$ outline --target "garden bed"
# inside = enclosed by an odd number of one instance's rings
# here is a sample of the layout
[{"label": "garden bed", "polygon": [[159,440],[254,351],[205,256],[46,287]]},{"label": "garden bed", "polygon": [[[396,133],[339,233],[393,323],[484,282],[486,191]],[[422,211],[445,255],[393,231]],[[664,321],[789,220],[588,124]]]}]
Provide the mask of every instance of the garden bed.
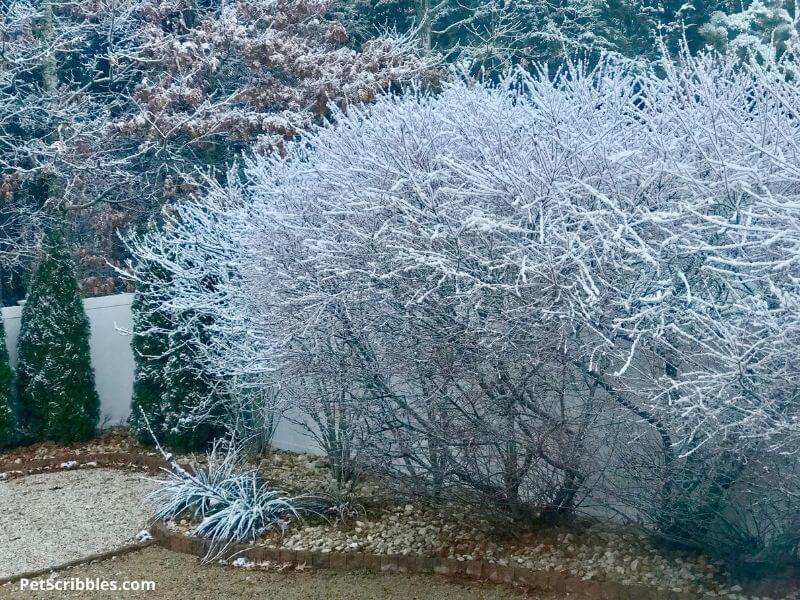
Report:
[{"label": "garden bed", "polygon": [[[469,575],[511,582],[515,572],[536,582],[539,590],[562,591],[565,582],[572,582],[572,589],[619,589],[660,598],[724,597],[731,599],[765,597],[792,597],[789,592],[748,594],[725,573],[720,563],[712,563],[703,557],[664,552],[652,545],[640,531],[599,525],[555,528],[515,535],[498,536],[490,524],[473,511],[455,504],[435,505],[408,498],[403,499],[381,481],[367,480],[355,490],[355,513],[343,520],[314,518],[295,523],[284,533],[273,531],[246,547],[261,549],[275,559],[283,555],[295,561],[311,561],[313,556],[324,556],[341,566],[363,563],[365,555],[377,557],[377,564],[417,565],[427,572]],[[0,477],[8,479],[30,473],[32,464],[39,470],[65,470],[107,466],[116,463],[156,472],[165,462],[156,452],[139,444],[124,431],[114,431],[89,444],[63,449],[45,443],[0,455]],[[325,459],[313,455],[276,451],[261,459],[257,469],[272,484],[293,494],[312,493],[332,489],[333,481]],[[171,547],[169,536],[185,538],[188,545],[174,549],[203,555],[208,552],[208,543],[190,541],[191,522],[184,519],[161,526],[162,542]],[[76,480],[89,481],[96,475],[75,475]],[[133,502],[142,505],[140,493]]]},{"label": "garden bed", "polygon": [[[513,570],[541,575],[541,581],[558,581],[587,582],[587,588],[608,582],[617,587],[652,591],[655,597],[696,598],[705,597],[750,598],[759,596],[745,594],[741,586],[730,581],[721,564],[685,554],[667,554],[652,545],[640,531],[599,526],[551,529],[502,538],[493,534],[490,524],[469,510],[455,505],[436,506],[408,500],[400,501],[378,482],[372,482],[356,490],[363,511],[342,521],[307,520],[293,525],[284,533],[273,531],[251,544],[279,556],[312,561],[314,556],[329,555],[331,561],[345,565],[348,559],[334,557],[350,555],[356,563],[359,556],[394,557],[412,571],[415,564],[423,565],[423,573],[434,570],[493,574],[496,579],[513,579]],[[294,493],[312,493],[333,485],[323,458],[307,455],[277,452],[261,461],[259,469],[264,477],[276,486]],[[166,524],[167,531],[189,537],[193,524],[184,519]],[[182,549],[202,553],[208,552],[208,544],[199,543]],[[559,591],[551,586],[542,589]]]},{"label": "garden bed", "polygon": [[15,469],[15,465],[19,466],[32,463],[36,461],[67,462],[74,460],[80,462],[87,462],[80,459],[89,455],[93,456],[109,454],[130,454],[140,456],[158,456],[157,452],[142,445],[130,432],[127,428],[115,427],[103,431],[96,439],[83,443],[65,446],[50,442],[42,442],[15,448],[0,452],[0,473]]}]

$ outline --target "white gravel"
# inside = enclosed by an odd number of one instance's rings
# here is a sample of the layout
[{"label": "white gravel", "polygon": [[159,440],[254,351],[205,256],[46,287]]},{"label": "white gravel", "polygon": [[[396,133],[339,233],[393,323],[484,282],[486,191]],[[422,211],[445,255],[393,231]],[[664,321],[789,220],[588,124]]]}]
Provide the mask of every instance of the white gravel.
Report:
[{"label": "white gravel", "polygon": [[96,553],[113,549],[130,541],[146,525],[150,512],[144,498],[153,485],[135,473],[109,469],[78,469],[53,473],[33,475],[0,483],[0,578],[26,572],[46,568]]}]

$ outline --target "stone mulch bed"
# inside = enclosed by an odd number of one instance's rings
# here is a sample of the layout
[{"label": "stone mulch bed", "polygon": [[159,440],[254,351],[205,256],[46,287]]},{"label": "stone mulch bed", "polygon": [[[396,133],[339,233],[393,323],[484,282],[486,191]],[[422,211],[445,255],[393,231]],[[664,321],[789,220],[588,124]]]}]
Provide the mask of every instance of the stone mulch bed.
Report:
[{"label": "stone mulch bed", "polygon": [[[515,538],[499,539],[491,533],[491,525],[470,511],[454,505],[434,506],[412,501],[397,502],[397,497],[386,495],[387,487],[377,482],[369,482],[355,491],[365,507],[363,513],[342,523],[311,521],[294,525],[285,534],[271,533],[259,542],[268,547],[294,551],[437,557],[465,563],[479,559],[500,567],[516,567],[547,572],[588,581],[611,581],[626,585],[641,585],[696,597],[722,597],[731,600],[777,597],[748,595],[723,572],[722,565],[696,556],[664,553],[651,544],[641,532],[602,526],[570,529],[560,528],[525,534]],[[276,452],[260,461],[259,469],[264,477],[275,485],[294,493],[330,489],[332,482],[324,459],[311,455]],[[175,531],[188,535],[191,523],[183,522],[167,524]]]},{"label": "stone mulch bed", "polygon": [[[626,586],[641,586],[684,594],[691,598],[712,597],[733,600],[760,598],[800,598],[798,594],[748,595],[723,572],[721,566],[699,557],[663,553],[653,546],[640,532],[599,526],[572,529],[560,528],[501,539],[492,533],[490,525],[478,515],[457,506],[432,506],[412,500],[398,501],[380,481],[367,481],[356,490],[357,500],[364,506],[355,516],[341,523],[312,520],[296,524],[282,536],[276,533],[268,535],[260,542],[267,547],[292,551],[434,557],[465,564],[478,559],[502,569],[520,568],[552,573],[554,577],[576,578],[583,581],[610,581]],[[73,468],[86,465],[87,459],[104,454],[111,460],[116,453],[130,453],[141,457],[139,467],[148,464],[154,468],[161,460],[155,451],[140,444],[124,430],[113,430],[90,444],[66,448],[43,444],[0,454],[0,479],[14,474],[14,467],[33,459],[52,463],[54,468]],[[275,452],[260,461],[258,467],[264,477],[276,486],[293,493],[317,492],[332,488],[333,483],[325,460],[317,456],[284,452]],[[168,523],[173,531],[188,535],[190,523]]]},{"label": "stone mulch bed", "polygon": [[126,428],[114,427],[103,431],[99,437],[88,442],[64,446],[58,445],[53,442],[41,442],[0,452],[0,472],[7,471],[17,466],[37,461],[87,462],[83,458],[90,455],[117,454],[158,455],[153,449],[143,446]]}]

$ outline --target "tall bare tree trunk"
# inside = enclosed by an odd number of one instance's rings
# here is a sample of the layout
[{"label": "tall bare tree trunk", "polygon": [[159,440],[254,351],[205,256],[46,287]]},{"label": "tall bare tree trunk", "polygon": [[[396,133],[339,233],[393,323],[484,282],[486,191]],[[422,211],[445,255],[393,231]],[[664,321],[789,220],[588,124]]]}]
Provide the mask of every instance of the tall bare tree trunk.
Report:
[{"label": "tall bare tree trunk", "polygon": [[432,47],[432,13],[431,0],[417,0],[416,5],[416,14],[419,31],[418,35],[420,44],[423,50],[429,51]]},{"label": "tall bare tree trunk", "polygon": [[[53,5],[50,0],[41,0],[41,16],[36,20],[33,33],[36,38],[40,43],[43,50],[39,67],[39,71],[42,89],[47,102],[53,103],[57,102],[58,86],[57,62],[51,43],[55,35]],[[61,195],[58,183],[57,174],[52,171],[42,176],[42,183],[44,188],[43,201],[45,209],[53,216],[58,216],[63,208],[61,204]],[[55,128],[44,139],[49,143],[56,142],[60,134],[59,130]]]}]

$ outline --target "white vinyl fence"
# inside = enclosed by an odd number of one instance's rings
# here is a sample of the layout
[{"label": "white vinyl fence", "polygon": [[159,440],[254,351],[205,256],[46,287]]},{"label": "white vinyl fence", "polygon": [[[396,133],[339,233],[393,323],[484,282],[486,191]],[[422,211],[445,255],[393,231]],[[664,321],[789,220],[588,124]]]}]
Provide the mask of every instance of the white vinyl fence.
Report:
[{"label": "white vinyl fence", "polygon": [[[101,427],[124,424],[129,416],[133,382],[134,364],[130,334],[132,323],[131,304],[134,294],[118,294],[107,296],[84,299],[84,306],[91,326],[90,349],[96,384],[101,404]],[[300,452],[306,451],[319,452],[310,438],[287,420],[282,420],[277,429],[273,444],[277,448]],[[22,306],[2,307],[2,314],[6,335],[6,342],[12,366],[16,366],[17,354],[17,340],[19,335]]]}]

